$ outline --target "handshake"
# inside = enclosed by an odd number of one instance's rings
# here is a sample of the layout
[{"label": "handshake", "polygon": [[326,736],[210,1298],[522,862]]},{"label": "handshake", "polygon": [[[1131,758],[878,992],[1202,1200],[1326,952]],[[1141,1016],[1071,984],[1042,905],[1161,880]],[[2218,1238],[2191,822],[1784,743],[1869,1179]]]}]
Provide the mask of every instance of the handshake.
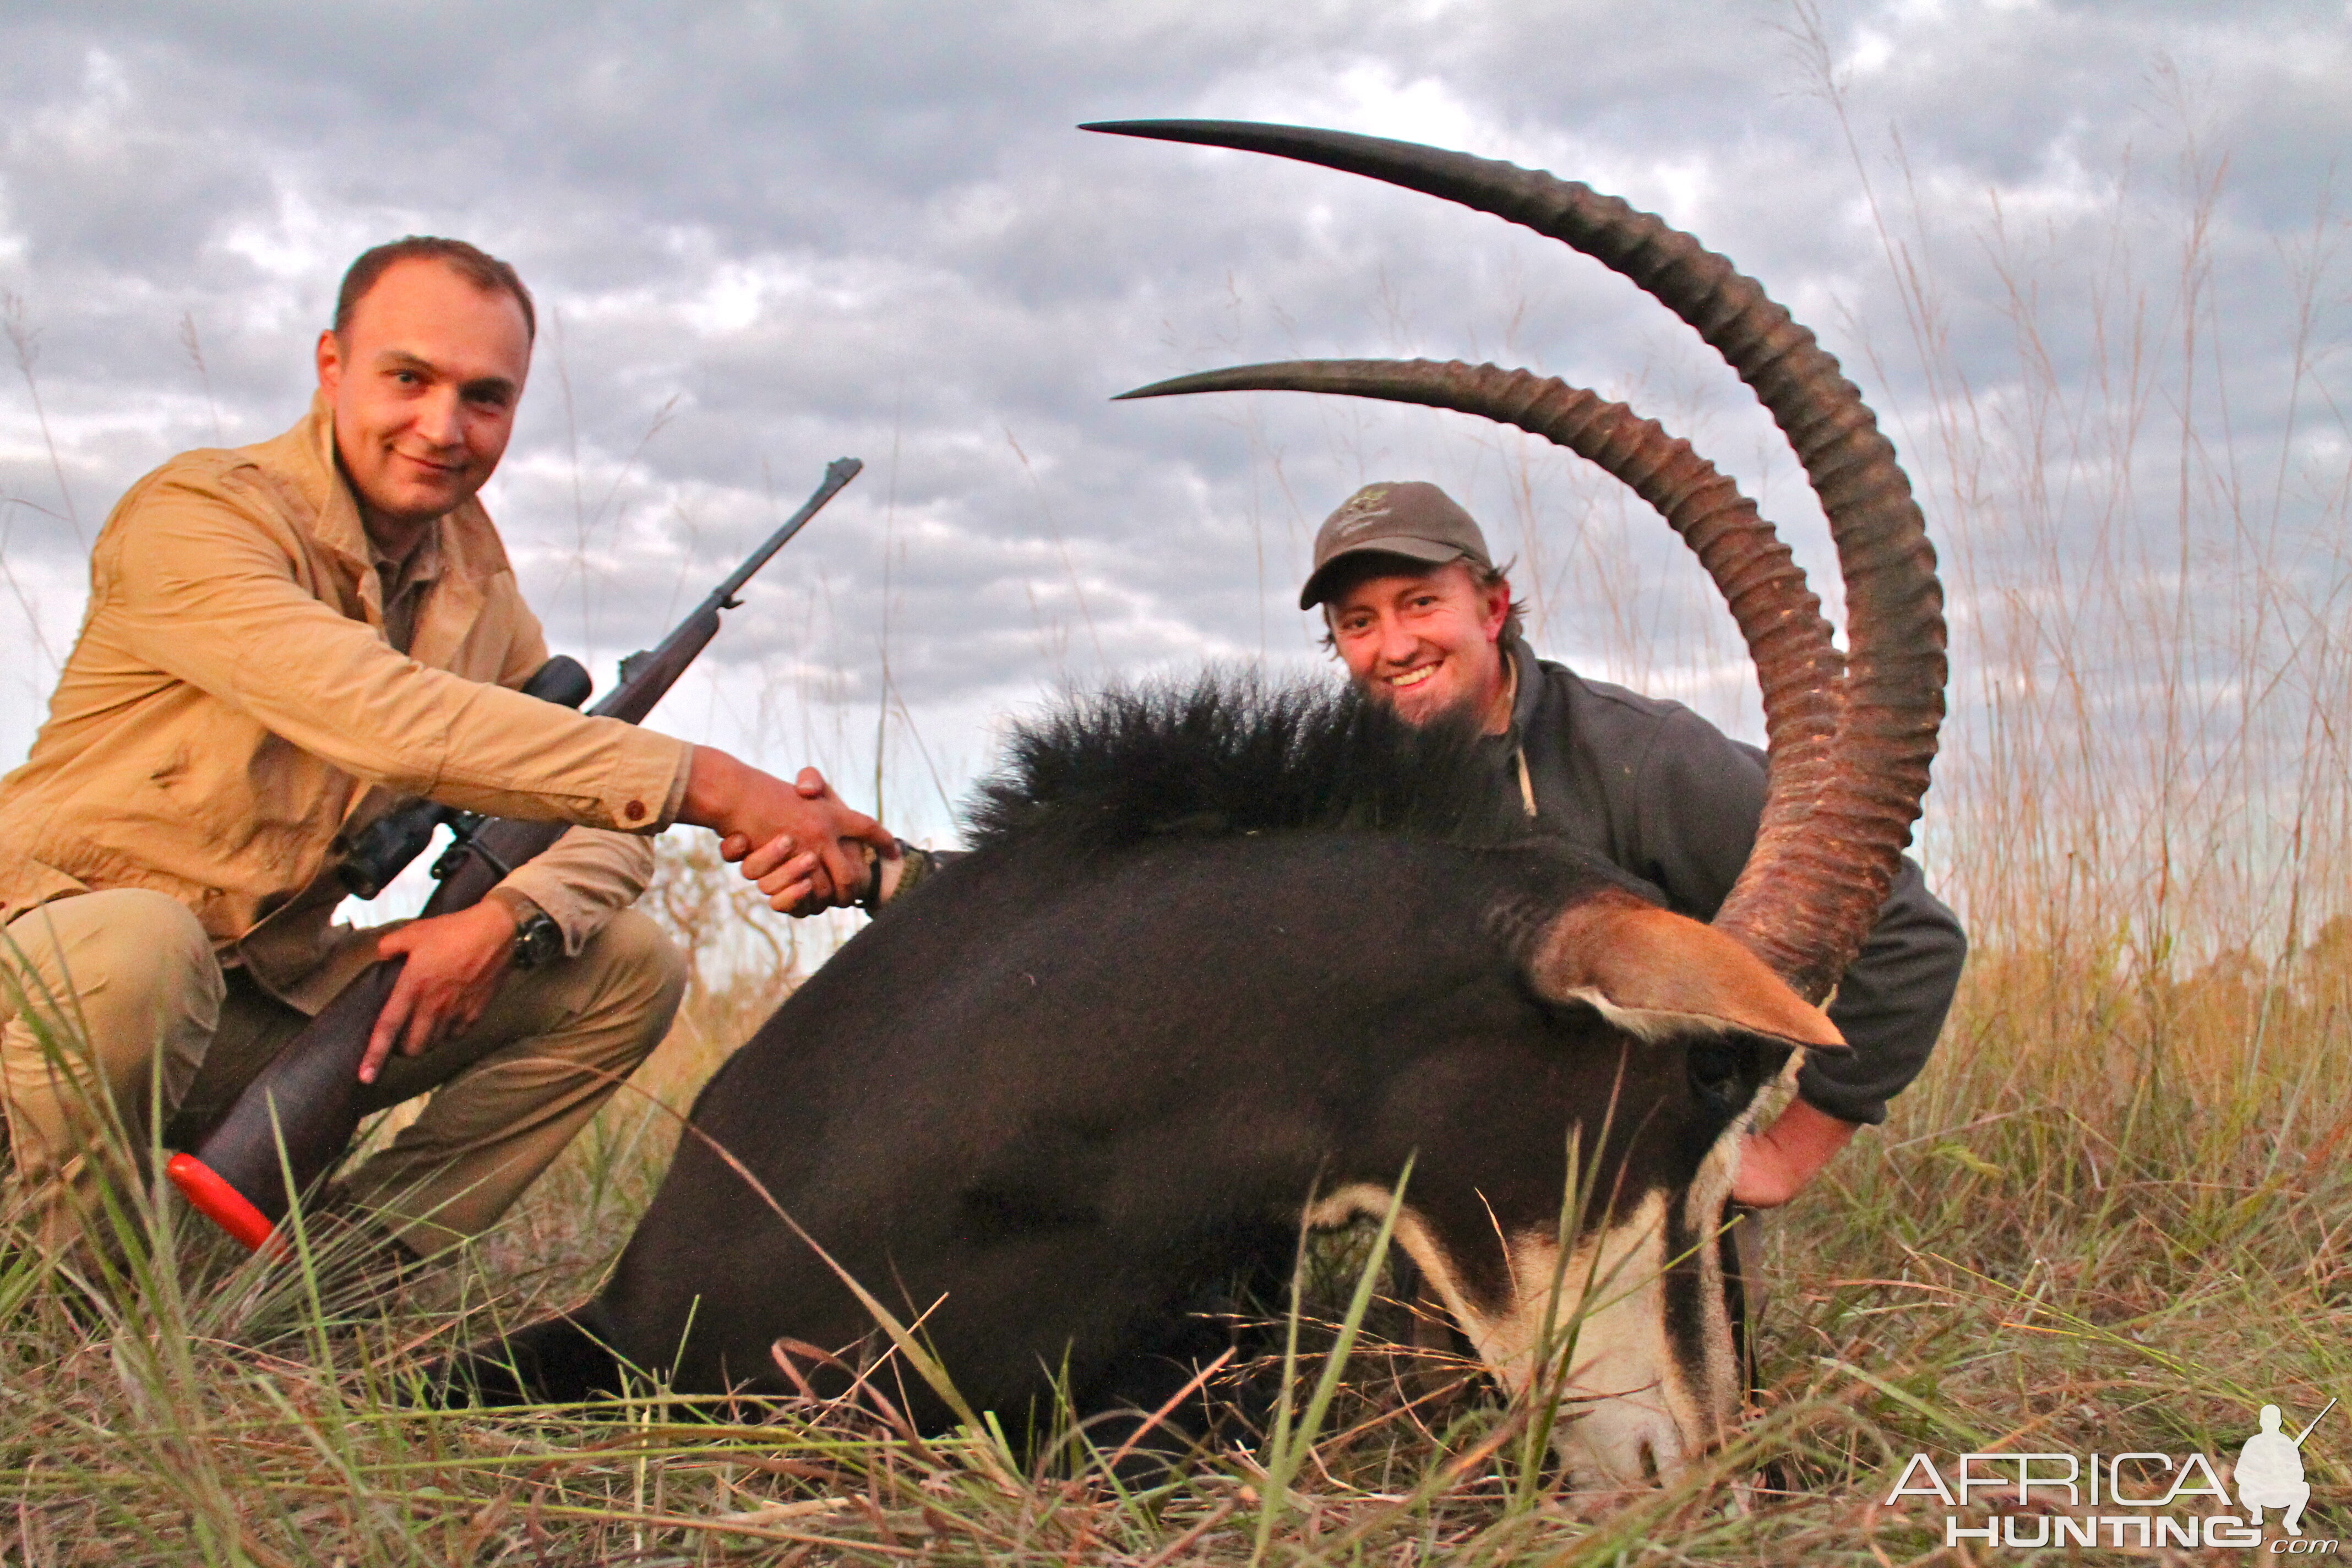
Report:
[{"label": "handshake", "polygon": [[894,893],[904,869],[904,847],[875,819],[845,805],[816,769],[805,766],[789,784],[715,748],[697,746],[677,821],[710,828],[719,836],[722,858],[740,865],[744,878],[756,883],[772,909],[799,917],[853,904],[877,909]]}]

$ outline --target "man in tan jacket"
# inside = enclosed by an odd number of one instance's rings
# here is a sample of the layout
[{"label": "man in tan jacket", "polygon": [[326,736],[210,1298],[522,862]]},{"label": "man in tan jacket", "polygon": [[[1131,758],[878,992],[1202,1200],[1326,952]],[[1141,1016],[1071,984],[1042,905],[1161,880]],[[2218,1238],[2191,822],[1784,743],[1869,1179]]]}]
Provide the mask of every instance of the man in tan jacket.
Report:
[{"label": "man in tan jacket", "polygon": [[[512,268],[458,241],[410,238],[361,257],[317,345],[318,395],[301,424],[254,447],[184,453],[137,483],[117,507],[94,548],[87,615],[28,760],[0,784],[0,1099],[16,1191],[51,1248],[97,1225],[114,1151],[144,1148],[154,1127],[198,1127],[228,1103],[308,1016],[375,957],[407,956],[360,1072],[377,1107],[437,1089],[423,1114],[348,1179],[350,1195],[406,1252],[433,1253],[488,1228],[664,1035],[683,988],[680,955],[634,903],[652,873],[651,835],[677,821],[718,830],[730,859],[782,838],[814,848],[762,871],[777,908],[803,912],[851,900],[897,864],[894,840],[805,771],[791,784],[716,751],[520,694],[549,652],[477,493],[504,453],[529,367],[535,318]],[[331,925],[341,854],[361,828],[408,795],[497,816],[577,825],[474,909],[378,931]],[[518,928],[537,937],[516,964]]]}]

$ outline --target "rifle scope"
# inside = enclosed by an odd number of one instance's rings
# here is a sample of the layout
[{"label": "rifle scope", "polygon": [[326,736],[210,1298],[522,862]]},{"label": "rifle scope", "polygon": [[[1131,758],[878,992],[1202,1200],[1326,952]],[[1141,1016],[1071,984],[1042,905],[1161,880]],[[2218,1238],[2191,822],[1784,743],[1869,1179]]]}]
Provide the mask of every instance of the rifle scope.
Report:
[{"label": "rifle scope", "polygon": [[[427,847],[439,826],[456,825],[469,814],[425,799],[409,800],[369,825],[354,840],[336,873],[347,891],[362,900],[373,899]],[[577,710],[593,692],[593,679],[584,667],[569,656],[556,655],[548,659],[520,689],[524,694]]]}]

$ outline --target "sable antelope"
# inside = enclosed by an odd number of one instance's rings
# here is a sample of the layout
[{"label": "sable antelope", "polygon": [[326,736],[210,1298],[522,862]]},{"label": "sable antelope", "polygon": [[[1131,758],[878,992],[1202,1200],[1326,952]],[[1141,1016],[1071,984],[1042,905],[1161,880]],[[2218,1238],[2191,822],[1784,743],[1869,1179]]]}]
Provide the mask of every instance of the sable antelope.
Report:
[{"label": "sable antelope", "polygon": [[[1575,1410],[1559,1448],[1580,1482],[1616,1485],[1677,1469],[1736,1418],[1740,1385],[1721,1219],[1743,1125],[1790,1050],[1842,1048],[1819,1004],[1871,926],[1918,808],[1942,710],[1943,629],[1932,553],[1894,454],[1833,360],[1749,279],[1656,218],[1551,175],[1405,143],[1299,128],[1162,121],[1094,128],[1268,152],[1368,174],[1511,218],[1604,260],[1684,317],[1749,382],[1787,435],[1824,503],[1845,575],[1850,656],[1841,660],[1800,571],[1749,501],[1688,446],[1619,405],[1530,373],[1455,363],[1336,362],[1253,366],[1171,381],[1129,395],[1276,387],[1402,399],[1486,416],[1544,436],[1605,467],[1664,513],[1719,583],[1759,667],[1770,745],[1769,794],[1754,855],[1711,927],[1656,909],[1555,845],[1521,842],[1476,739],[1446,729],[1417,735],[1360,703],[1205,683],[1188,692],[1111,695],[1022,733],[972,817],[976,851],[882,915],[793,995],[706,1088],[674,1168],[597,1300],[461,1363],[462,1381],[494,1397],[523,1386],[560,1395],[602,1385],[617,1353],[689,1389],[782,1391],[805,1375],[789,1346],[872,1343],[873,1318],[806,1241],[923,1328],[971,1405],[1018,1415],[1044,1408],[1057,1374],[1084,1410],[1152,1405],[1180,1387],[1202,1342],[1185,1307],[1236,1268],[1286,1258],[1298,1227],[1388,1211],[1408,1158],[1415,1164],[1395,1233],[1488,1367],[1515,1390],[1531,1383],[1546,1313],[1583,1319],[1563,1381]],[[1563,1254],[1559,1236],[1572,1146],[1599,1180]],[[911,1415],[938,1424],[949,1408],[917,1386]]]}]

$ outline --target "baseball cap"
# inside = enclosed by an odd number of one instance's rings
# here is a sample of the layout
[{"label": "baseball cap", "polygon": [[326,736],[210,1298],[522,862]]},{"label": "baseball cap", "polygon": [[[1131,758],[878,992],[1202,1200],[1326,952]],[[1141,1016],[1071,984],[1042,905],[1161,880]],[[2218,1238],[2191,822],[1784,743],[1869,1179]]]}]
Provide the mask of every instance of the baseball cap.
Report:
[{"label": "baseball cap", "polygon": [[1309,610],[1324,601],[1332,565],[1346,557],[1373,553],[1400,556],[1434,565],[1464,558],[1488,571],[1493,566],[1481,530],[1468,513],[1436,486],[1423,480],[1368,484],[1349,497],[1323,523],[1315,540],[1313,569],[1301,592],[1298,607]]}]

